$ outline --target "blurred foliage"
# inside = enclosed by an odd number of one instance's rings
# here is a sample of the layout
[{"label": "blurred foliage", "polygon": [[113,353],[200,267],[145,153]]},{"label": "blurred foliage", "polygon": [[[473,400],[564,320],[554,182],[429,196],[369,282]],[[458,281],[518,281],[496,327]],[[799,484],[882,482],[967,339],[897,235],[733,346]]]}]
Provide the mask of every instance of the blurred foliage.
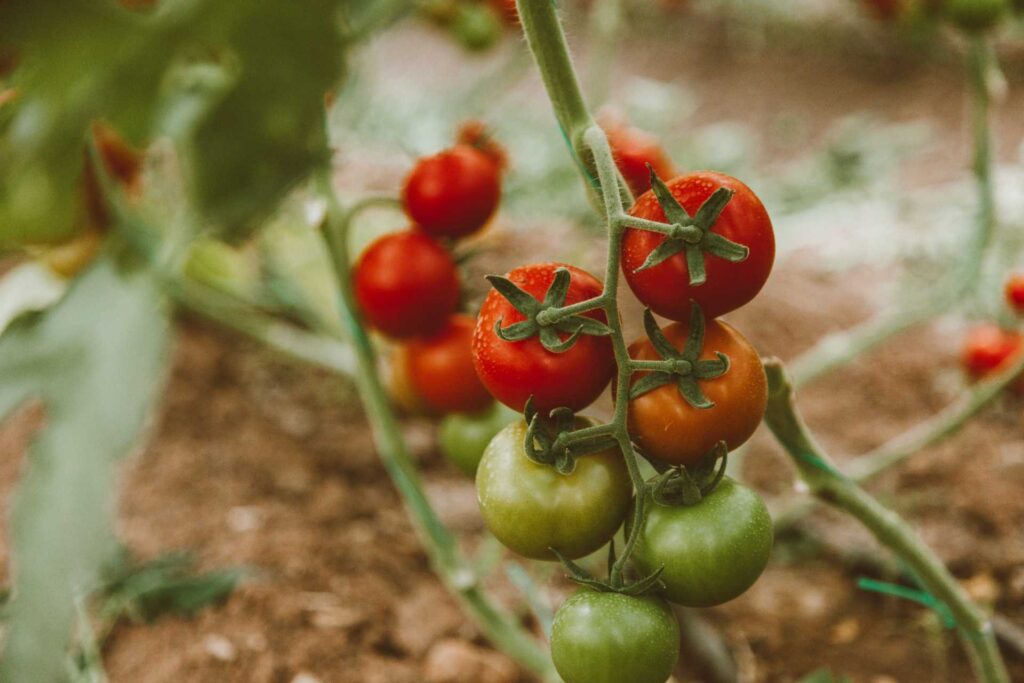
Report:
[{"label": "blurred foliage", "polygon": [[[84,165],[83,150],[90,121],[104,119],[138,145],[167,133],[177,142],[193,197],[203,216],[229,237],[243,237],[313,165],[329,156],[322,125],[323,97],[342,75],[344,46],[338,10],[342,0],[263,0],[258,3],[228,3],[215,0],[165,0],[154,11],[132,11],[105,0],[66,0],[44,3],[10,0],[0,3],[3,51],[15,55],[14,68],[6,82],[18,95],[0,110],[0,246],[65,238],[75,230],[81,198],[77,190]],[[348,0],[353,7],[367,4]]]},{"label": "blurred foliage", "polygon": [[0,416],[29,399],[40,398],[46,411],[46,424],[31,445],[27,467],[17,490],[12,511],[11,554],[15,580],[14,599],[10,606],[6,647],[0,667],[0,680],[49,682],[60,678],[63,665],[58,653],[66,651],[74,618],[74,601],[79,589],[93,582],[114,548],[111,523],[114,464],[134,447],[161,386],[164,372],[168,320],[158,284],[145,272],[119,276],[112,259],[105,257],[76,282],[66,297],[45,315],[22,316],[0,338]]}]

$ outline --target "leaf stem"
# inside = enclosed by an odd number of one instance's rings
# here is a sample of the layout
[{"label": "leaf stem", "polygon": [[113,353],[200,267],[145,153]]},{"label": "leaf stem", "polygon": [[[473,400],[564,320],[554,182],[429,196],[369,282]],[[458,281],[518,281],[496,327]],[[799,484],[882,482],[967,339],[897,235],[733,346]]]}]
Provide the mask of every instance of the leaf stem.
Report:
[{"label": "leaf stem", "polygon": [[997,646],[990,622],[934,553],[897,514],[885,507],[837,470],[825,452],[818,446],[797,412],[793,400],[793,389],[779,361],[770,361],[765,365],[769,383],[769,400],[765,421],[790,456],[801,478],[819,499],[852,515],[884,545],[902,560],[930,593],[948,606],[956,621],[960,638],[971,657],[978,679],[984,683],[1009,683],[1009,678]]}]

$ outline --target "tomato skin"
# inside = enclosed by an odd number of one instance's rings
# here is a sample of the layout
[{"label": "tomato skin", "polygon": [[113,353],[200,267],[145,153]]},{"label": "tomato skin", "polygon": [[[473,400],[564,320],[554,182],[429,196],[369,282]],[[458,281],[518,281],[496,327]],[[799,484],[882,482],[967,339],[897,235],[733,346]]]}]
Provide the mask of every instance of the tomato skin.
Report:
[{"label": "tomato skin", "polygon": [[666,154],[657,137],[644,131],[621,124],[608,126],[606,131],[615,162],[632,193],[637,196],[651,189],[650,172],[646,164],[651,165],[659,177],[664,180],[675,176],[673,164]]},{"label": "tomato skin", "polygon": [[[622,454],[615,448],[579,457],[573,472],[565,476],[551,466],[534,463],[523,453],[527,427],[520,419],[501,430],[488,445],[479,464],[476,476],[477,496],[484,522],[493,535],[507,547],[519,554],[532,559],[555,561],[556,557],[549,549],[554,548],[570,559],[582,557],[596,551],[610,541],[620,526],[631,503],[633,489]],[[592,422],[580,419],[578,426],[589,426]]]},{"label": "tomato skin", "polygon": [[474,476],[487,445],[501,430],[517,419],[519,415],[500,403],[494,403],[492,407],[482,413],[476,414],[464,414],[454,413],[445,417],[439,425],[438,440],[440,450],[451,463],[466,475]]},{"label": "tomato skin", "polygon": [[450,254],[431,238],[418,231],[408,230],[383,236],[371,244],[360,257],[355,267],[355,295],[360,308],[368,323],[386,335],[398,339],[437,332],[445,323],[448,316],[456,310],[459,298],[459,282],[455,264]]},{"label": "tomato skin", "polygon": [[[723,321],[707,320],[704,344],[700,359],[714,360],[716,350],[729,357],[730,368],[724,375],[715,379],[698,381],[700,388],[715,406],[707,409],[695,408],[685,401],[675,383],[661,386],[630,401],[627,422],[630,434],[647,456],[668,464],[692,465],[697,463],[720,441],[724,440],[731,451],[750,438],[760,423],[767,405],[767,380],[758,353],[740,333]],[[688,323],[672,323],[662,330],[669,342],[679,350],[685,345],[690,327]],[[639,360],[656,360],[660,358],[650,341],[645,337],[634,342],[629,348],[630,357]],[[631,382],[637,382],[645,373],[635,373]]]},{"label": "tomato skin", "polygon": [[494,400],[478,378],[474,367],[471,349],[475,320],[472,316],[458,314],[450,317],[445,326],[434,335],[412,339],[399,348],[394,362],[404,364],[404,371],[409,380],[410,388],[430,410],[442,413],[456,412],[469,413],[480,412],[492,404]]},{"label": "tomato skin", "polygon": [[[589,405],[604,391],[615,372],[616,367],[612,345],[608,337],[581,335],[571,349],[561,354],[546,351],[536,336],[517,342],[507,342],[497,336],[494,329],[499,320],[504,327],[523,320],[524,316],[496,291],[492,290],[487,296],[480,312],[473,340],[473,353],[478,375],[494,397],[520,413],[532,394],[536,409],[545,415],[554,408],[562,406],[578,411]],[[557,263],[546,263],[519,267],[507,274],[508,279],[538,300],[542,300],[558,268],[568,268],[571,278],[566,305],[600,296],[602,289],[601,282],[588,273],[575,267]],[[608,322],[602,310],[586,314],[602,322]]]},{"label": "tomato skin", "polygon": [[977,32],[988,30],[998,24],[1010,10],[1010,0],[945,0],[942,9],[946,17],[964,31]]},{"label": "tomato skin", "polygon": [[435,237],[459,238],[474,233],[485,225],[497,209],[501,192],[499,169],[486,154],[468,145],[459,144],[438,154],[420,159],[406,179],[403,189],[403,201],[407,215],[426,233]]},{"label": "tomato skin", "polygon": [[680,626],[671,608],[663,599],[653,596],[638,597],[581,588],[568,598],[555,614],[551,635],[551,653],[557,671],[566,683],[664,683],[671,675],[679,655],[680,643]]},{"label": "tomato skin", "polygon": [[489,0],[489,4],[498,14],[506,26],[517,26],[519,23],[519,15],[516,0]]},{"label": "tomato skin", "polygon": [[632,556],[635,563],[646,573],[665,566],[661,578],[666,587],[663,595],[672,602],[691,607],[708,607],[728,602],[746,591],[757,579],[767,566],[773,542],[773,524],[765,503],[756,492],[726,477],[700,503],[690,506],[669,507],[656,503],[648,496],[646,505],[647,515]]},{"label": "tomato skin", "polygon": [[[1024,350],[1024,335],[1015,331],[1006,330],[994,324],[981,324],[969,331],[961,350],[961,364],[971,379],[978,380],[1006,369],[1019,358],[1020,353]],[[1024,376],[1014,384],[1014,390],[1019,393],[1024,393]]]},{"label": "tomato skin", "polygon": [[1014,312],[1019,315],[1024,315],[1024,273],[1020,274],[1016,274],[1009,278],[1006,283],[1004,292],[1007,303]]},{"label": "tomato skin", "polygon": [[[628,228],[623,237],[621,256],[622,270],[631,289],[641,302],[663,317],[680,321],[689,320],[691,298],[698,303],[708,318],[714,318],[736,309],[752,300],[765,284],[774,263],[775,245],[772,224],[766,210],[755,194],[739,180],[718,172],[703,171],[677,177],[666,183],[672,194],[691,216],[720,186],[736,191],[713,228],[714,232],[751,249],[748,258],[738,264],[705,253],[706,282],[698,286],[691,286],[684,252],[680,252],[654,267],[638,272],[648,255],[666,239],[663,234]],[[665,216],[652,191],[639,196],[629,215],[658,222],[665,222]]]}]

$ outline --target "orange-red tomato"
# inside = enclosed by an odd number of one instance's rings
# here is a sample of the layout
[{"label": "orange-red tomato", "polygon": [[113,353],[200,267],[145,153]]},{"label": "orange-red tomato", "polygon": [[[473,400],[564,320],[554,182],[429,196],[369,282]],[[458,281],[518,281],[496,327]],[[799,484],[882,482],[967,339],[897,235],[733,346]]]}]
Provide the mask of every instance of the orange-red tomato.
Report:
[{"label": "orange-red tomato", "polygon": [[[714,406],[706,409],[695,408],[686,401],[674,383],[661,386],[630,401],[628,411],[628,428],[635,441],[649,457],[670,464],[693,465],[705,457],[719,441],[725,441],[730,450],[735,449],[751,437],[763,417],[767,402],[767,380],[758,353],[742,335],[726,323],[716,320],[707,320],[701,360],[715,360],[715,351],[725,354],[730,360],[730,369],[718,378],[698,381],[700,388]],[[689,323],[672,323],[662,330],[669,342],[682,351],[690,331]],[[646,337],[634,342],[629,349],[631,358],[641,360],[659,360],[660,356]],[[646,373],[636,373],[632,380],[633,384]]]},{"label": "orange-red tomato", "polygon": [[417,226],[433,237],[460,238],[476,232],[488,222],[498,207],[501,192],[499,167],[483,152],[468,145],[461,144],[432,156],[419,159],[404,183],[403,202],[407,214]]},{"label": "orange-red tomato", "polygon": [[617,167],[634,195],[640,195],[649,190],[651,186],[649,164],[661,179],[666,181],[675,175],[673,165],[656,136],[636,128],[631,127],[618,123],[606,126],[606,132]]},{"label": "orange-red tomato", "polygon": [[1005,297],[1007,302],[1011,309],[1019,315],[1024,315],[1024,273],[1012,275],[1005,284]]},{"label": "orange-red tomato", "polygon": [[[962,348],[961,363],[970,378],[977,380],[1002,371],[1018,360],[1024,348],[1024,335],[1018,332],[1004,329],[996,325],[987,323],[976,326],[969,331]],[[1024,378],[1020,378],[1013,387],[1018,392],[1024,391]]]},{"label": "orange-red tomato", "polygon": [[471,346],[475,322],[473,317],[459,314],[451,317],[445,327],[432,336],[414,339],[399,347],[395,360],[396,372],[407,378],[409,390],[418,399],[418,403],[436,413],[476,413],[482,411],[492,404],[493,399],[476,374],[473,362]]}]

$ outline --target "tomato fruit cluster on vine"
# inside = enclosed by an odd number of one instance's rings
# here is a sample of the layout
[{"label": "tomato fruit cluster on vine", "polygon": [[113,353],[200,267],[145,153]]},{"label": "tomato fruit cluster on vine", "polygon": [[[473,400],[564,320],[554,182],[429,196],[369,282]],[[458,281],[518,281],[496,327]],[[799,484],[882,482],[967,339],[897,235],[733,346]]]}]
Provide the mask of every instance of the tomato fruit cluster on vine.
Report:
[{"label": "tomato fruit cluster on vine", "polygon": [[411,223],[408,229],[382,236],[365,248],[354,268],[354,293],[365,322],[395,343],[391,361],[391,391],[397,403],[408,412],[447,416],[441,426],[441,447],[458,466],[472,473],[487,441],[480,444],[482,432],[489,439],[509,416],[493,408],[493,399],[476,375],[470,348],[476,318],[460,312],[463,286],[452,248],[458,241],[478,233],[492,220],[500,201],[504,153],[479,122],[469,122],[460,130],[457,144],[436,154],[418,159],[405,179],[402,191],[402,206]]},{"label": "tomato fruit cluster on vine", "polygon": [[[653,161],[645,162],[647,188],[629,209],[618,258],[628,285],[646,307],[645,334],[616,355],[617,321],[610,320],[606,286],[592,274],[569,264],[545,262],[519,266],[501,277],[489,276],[493,286],[480,309],[472,342],[472,356],[481,382],[496,399],[525,416],[504,428],[487,446],[476,474],[477,495],[485,525],[506,547],[527,558],[565,561],[583,587],[558,610],[550,643],[556,668],[567,683],[602,681],[663,682],[671,673],[678,655],[679,628],[667,601],[693,607],[715,606],[739,596],[754,583],[768,562],[773,540],[772,521],[758,494],[723,475],[722,453],[746,443],[760,422],[767,404],[767,382],[759,354],[740,332],[718,317],[749,303],[765,285],[775,257],[774,235],[768,214],[755,194],[739,180],[714,172],[690,173],[662,181]],[[611,386],[616,401],[625,401],[627,444],[650,464],[655,476],[636,484],[615,424],[603,425],[580,414]],[[625,579],[596,580],[572,562],[607,546],[621,529],[630,552]],[[616,128],[609,139],[618,170],[631,185],[621,150],[635,148],[636,135]],[[649,156],[657,141],[640,137]],[[669,319],[659,325],[653,314]]]}]

